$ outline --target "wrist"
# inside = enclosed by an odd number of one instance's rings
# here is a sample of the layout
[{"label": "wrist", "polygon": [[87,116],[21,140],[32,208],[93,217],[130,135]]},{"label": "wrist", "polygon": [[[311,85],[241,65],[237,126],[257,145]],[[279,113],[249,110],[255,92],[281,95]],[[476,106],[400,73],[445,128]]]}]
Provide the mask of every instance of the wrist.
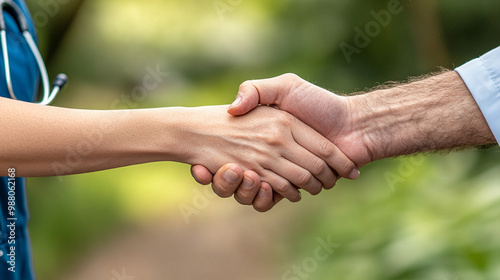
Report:
[{"label": "wrist", "polygon": [[[166,113],[162,118],[162,136],[156,136],[162,139],[157,145],[162,156],[162,160],[170,161],[174,161],[191,165],[202,165],[208,167],[207,162],[216,162],[216,157],[213,152],[218,149],[221,142],[222,135],[228,128],[226,123],[221,123],[221,120],[225,120],[232,117],[227,114],[227,106],[211,106],[213,107],[175,108],[165,108]],[[212,173],[216,170],[209,168]]]},{"label": "wrist", "polygon": [[369,94],[362,94],[364,95],[359,95],[348,97],[350,111],[351,113],[350,120],[351,134],[358,138],[364,147],[366,152],[366,159],[364,164],[375,161],[379,159],[385,158],[387,153],[382,148],[386,146],[385,137],[382,136],[384,128],[380,126],[385,122],[384,118],[388,116],[386,109],[388,108],[379,107]]},{"label": "wrist", "polygon": [[172,161],[190,164],[193,164],[193,159],[198,148],[196,138],[191,134],[199,129],[197,126],[202,123],[193,118],[196,114],[192,113],[193,108],[173,107],[168,108],[154,109],[147,113],[145,123],[147,127],[144,130],[148,136],[151,154],[160,161]]},{"label": "wrist", "polygon": [[137,163],[141,163],[159,161],[174,161],[185,162],[189,155],[185,139],[185,130],[191,126],[186,117],[188,108],[171,107],[167,108],[145,109],[125,111],[115,111],[116,116],[113,129],[109,136],[113,136],[116,140],[113,143],[114,154],[121,155],[128,158]]},{"label": "wrist", "polygon": [[353,97],[351,101],[353,108],[353,129],[363,137],[372,160],[402,155],[460,147],[487,144],[495,141],[477,105],[463,82],[456,72],[450,71],[442,74],[408,84],[375,91],[362,95]]}]

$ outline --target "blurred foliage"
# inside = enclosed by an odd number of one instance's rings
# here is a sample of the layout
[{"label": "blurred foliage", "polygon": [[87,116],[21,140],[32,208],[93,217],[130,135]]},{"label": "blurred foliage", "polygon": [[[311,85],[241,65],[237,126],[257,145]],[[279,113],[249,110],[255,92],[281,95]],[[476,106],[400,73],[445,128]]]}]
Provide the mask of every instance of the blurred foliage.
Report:
[{"label": "blurred foliage", "polygon": [[[386,9],[389,1],[336,0],[222,1],[229,4],[240,3],[221,14],[214,6],[216,1],[191,0],[145,1],[119,0],[82,0],[56,5],[54,12],[47,12],[49,1],[27,1],[33,14],[47,15],[48,23],[36,20],[42,52],[48,57],[49,73],[64,72],[70,76],[70,85],[55,102],[57,106],[97,109],[115,109],[116,100],[131,99],[133,87],[140,86],[150,67],[170,74],[142,100],[127,103],[130,108],[166,106],[198,106],[231,102],[240,83],[246,79],[265,78],[291,71],[314,83],[337,92],[355,92],[392,80],[404,80],[409,76],[426,74],[444,67],[453,68],[499,45],[494,35],[500,31],[500,4],[497,0],[469,1],[436,0],[400,1],[404,11],[391,17],[390,25],[381,29],[379,34],[348,63],[339,46],[343,42],[354,44],[355,27],[362,29],[375,19],[370,12]],[[304,201],[290,208],[290,215],[295,217],[285,238],[290,245],[277,264],[277,274],[311,256],[317,237],[329,237],[341,246],[307,278],[314,279],[499,279],[500,245],[496,236],[500,214],[498,148],[448,155],[428,156],[408,174],[400,171],[410,159],[391,159],[371,164],[362,170],[362,178],[355,182],[342,181],[334,190],[315,197],[305,197]],[[94,247],[125,227],[145,222],[143,217],[160,217],[189,197],[189,189],[196,185],[189,176],[188,167],[170,163],[156,163],[91,174],[29,180],[29,198],[32,215],[31,229],[38,279],[53,279]],[[396,185],[391,184],[393,176],[398,176]]]}]

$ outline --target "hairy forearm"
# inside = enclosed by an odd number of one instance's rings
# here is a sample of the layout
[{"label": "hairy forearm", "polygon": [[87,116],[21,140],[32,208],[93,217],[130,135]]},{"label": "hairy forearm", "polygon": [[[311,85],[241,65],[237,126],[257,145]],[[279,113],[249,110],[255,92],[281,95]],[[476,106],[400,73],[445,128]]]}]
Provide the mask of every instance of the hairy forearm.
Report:
[{"label": "hairy forearm", "polygon": [[16,175],[25,177],[42,176],[64,175],[96,171],[129,165],[162,160],[177,159],[173,151],[174,147],[178,144],[172,134],[177,130],[176,108],[126,111],[101,111],[69,109],[54,107],[48,107],[0,98],[0,109],[2,116],[0,127],[2,134],[0,141],[0,176],[5,176],[8,168],[16,168]]},{"label": "hairy forearm", "polygon": [[351,106],[355,108],[353,118],[353,129],[361,135],[370,152],[372,160],[401,155],[405,155],[420,152],[441,150],[467,146],[482,145],[496,142],[479,108],[459,75],[454,71],[450,71],[422,80],[349,98]]}]

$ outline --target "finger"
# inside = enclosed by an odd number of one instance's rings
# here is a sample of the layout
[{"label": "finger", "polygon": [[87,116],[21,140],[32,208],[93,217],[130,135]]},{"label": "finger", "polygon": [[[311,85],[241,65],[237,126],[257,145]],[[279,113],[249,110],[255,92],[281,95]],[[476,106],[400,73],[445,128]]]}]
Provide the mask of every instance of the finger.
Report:
[{"label": "finger", "polygon": [[260,188],[256,197],[252,205],[253,205],[254,209],[260,212],[266,212],[273,208],[275,204],[273,200],[273,191],[271,187],[268,183],[264,182],[262,182]]},{"label": "finger", "polygon": [[[334,144],[310,127],[306,125],[298,119],[294,119],[294,123],[292,126],[292,134],[296,142],[307,150],[321,158],[342,177],[352,179],[357,179],[359,176],[359,171],[354,163]],[[321,181],[326,185],[330,185],[334,183],[333,181],[329,181],[329,176],[330,172],[327,171],[317,163],[312,163],[311,165],[314,169],[305,168],[313,171],[313,174],[317,175],[324,179]]]},{"label": "finger", "polygon": [[[266,182],[271,186],[274,191],[278,193],[285,198],[292,202],[297,202],[301,200],[301,196],[296,186],[292,185],[293,181],[294,182],[300,181],[303,173],[310,173],[298,166],[282,158],[275,162],[273,167],[273,171],[267,170],[262,170],[261,173],[262,176],[261,181]],[[283,178],[288,175],[287,179]]]},{"label": "finger", "polygon": [[[291,126],[292,136],[297,143],[297,147],[286,150],[283,156],[287,159],[297,164],[309,172],[318,181],[318,185],[312,179],[310,184],[298,185],[299,186],[313,195],[319,194],[323,188],[330,188],[337,182],[337,175],[324,160],[314,154],[319,152],[314,150],[319,150],[317,139],[322,139],[324,138],[315,131],[296,119]],[[329,140],[325,139],[323,140],[327,141]]]},{"label": "finger", "polygon": [[[285,184],[280,180],[276,182],[272,182],[265,180],[272,186],[273,190],[280,194],[291,201],[295,202],[300,200],[299,194],[297,188],[303,189],[308,192],[314,195],[320,193],[323,186],[321,181],[320,181],[306,168],[312,168],[304,162],[313,162],[317,165],[321,165],[332,174],[329,175],[333,177],[333,173],[329,168],[325,162],[298,144],[294,143],[291,147],[287,148],[283,157],[273,161],[270,166],[263,165],[266,169],[270,170],[280,177],[279,179],[286,178],[287,184]],[[292,185],[295,187],[290,187]]]},{"label": "finger", "polygon": [[285,74],[280,76],[268,79],[256,80],[247,81],[241,84],[235,102],[228,108],[228,113],[235,116],[246,114],[253,109],[259,104],[266,105],[276,105],[279,107],[282,101],[300,78],[296,75],[292,74]]},{"label": "finger", "polygon": [[293,147],[285,152],[284,157],[291,162],[295,163],[300,168],[286,177],[291,183],[313,195],[319,194],[324,187],[331,185],[338,179],[326,162],[301,146],[297,145]]},{"label": "finger", "polygon": [[339,180],[336,181],[332,184],[323,188],[326,190],[329,190],[335,187],[338,181]]},{"label": "finger", "polygon": [[252,82],[247,81],[240,85],[238,93],[234,102],[229,106],[228,111],[229,114],[236,116],[242,115],[247,113],[258,106],[259,102],[259,94],[256,88],[253,86]]},{"label": "finger", "polygon": [[258,174],[252,171],[244,171],[244,178],[242,182],[236,191],[234,195],[235,199],[241,204],[246,205],[251,205],[259,191],[261,183],[260,179]]},{"label": "finger", "polygon": [[231,197],[234,193],[240,184],[243,178],[243,171],[241,167],[237,164],[226,164],[216,172],[212,185],[213,191],[219,196],[224,198],[227,197]]},{"label": "finger", "polygon": [[213,176],[209,170],[205,167],[201,165],[193,165],[195,166],[191,166],[191,173],[193,177],[199,184],[203,185],[207,185],[211,183],[213,178]]}]

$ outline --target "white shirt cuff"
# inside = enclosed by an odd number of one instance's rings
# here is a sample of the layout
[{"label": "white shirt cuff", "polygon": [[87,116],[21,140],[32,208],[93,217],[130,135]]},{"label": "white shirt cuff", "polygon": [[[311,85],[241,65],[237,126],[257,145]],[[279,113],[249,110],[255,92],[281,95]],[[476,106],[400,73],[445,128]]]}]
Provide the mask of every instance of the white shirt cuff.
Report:
[{"label": "white shirt cuff", "polygon": [[459,74],[467,86],[478,105],[498,143],[500,143],[500,46],[482,56],[467,63],[455,69]]}]

